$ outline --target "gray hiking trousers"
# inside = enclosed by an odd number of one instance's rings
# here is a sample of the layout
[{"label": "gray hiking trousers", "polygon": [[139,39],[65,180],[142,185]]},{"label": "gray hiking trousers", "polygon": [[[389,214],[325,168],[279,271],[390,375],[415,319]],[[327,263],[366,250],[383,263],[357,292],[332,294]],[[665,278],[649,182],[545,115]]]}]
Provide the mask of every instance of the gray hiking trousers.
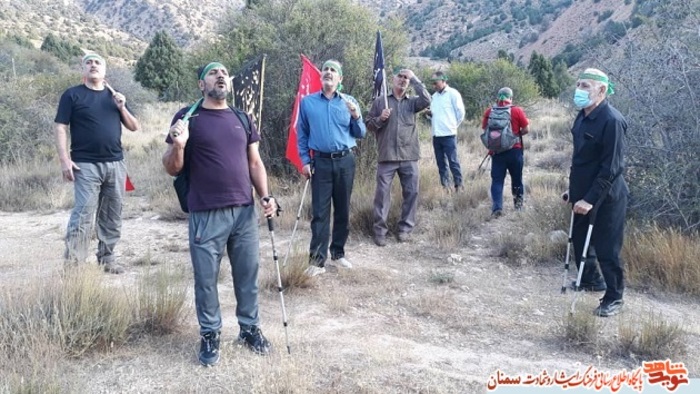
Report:
[{"label": "gray hiking trousers", "polygon": [[231,266],[235,296],[237,302],[236,313],[239,325],[244,326],[259,325],[258,304],[259,235],[256,209],[253,204],[249,206],[231,207],[189,213],[189,243],[194,275],[195,305],[201,333],[221,331],[222,320],[218,295],[218,280],[221,259],[226,248]]},{"label": "gray hiking trousers", "polygon": [[75,163],[81,170],[74,170],[74,194],[75,204],[68,223],[65,243],[66,249],[63,257],[70,262],[84,262],[87,256],[93,229],[96,225],[98,244],[97,258],[99,263],[106,264],[115,262],[114,249],[121,236],[121,226],[122,202],[125,191],[126,173],[126,167],[123,161],[92,163],[83,162]]},{"label": "gray hiking trousers", "polygon": [[398,232],[408,234],[412,232],[415,225],[415,219],[418,205],[419,177],[418,160],[411,161],[402,161],[382,162],[378,163],[376,179],[377,180],[374,201],[373,215],[374,219],[373,227],[375,236],[385,237],[388,231],[387,221],[391,205],[391,187],[395,174],[398,173],[401,186],[403,199],[400,219],[398,223]]}]

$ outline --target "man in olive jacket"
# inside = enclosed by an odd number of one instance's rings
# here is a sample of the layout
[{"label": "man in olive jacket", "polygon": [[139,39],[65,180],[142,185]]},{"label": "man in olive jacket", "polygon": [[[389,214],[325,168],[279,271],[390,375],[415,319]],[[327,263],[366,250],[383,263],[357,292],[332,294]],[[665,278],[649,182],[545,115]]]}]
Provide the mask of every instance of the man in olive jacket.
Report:
[{"label": "man in olive jacket", "polygon": [[[391,203],[391,185],[395,174],[398,173],[402,189],[403,201],[397,236],[399,242],[407,242],[414,227],[418,198],[419,178],[418,161],[420,157],[420,150],[416,120],[416,114],[430,106],[431,97],[425,87],[410,69],[395,70],[391,90],[387,97],[381,96],[375,99],[368,115],[366,123],[369,130],[375,133],[378,144],[377,186],[374,201],[374,243],[379,246],[385,246],[388,228],[386,223]],[[418,96],[405,95],[410,84],[416,92]]]}]

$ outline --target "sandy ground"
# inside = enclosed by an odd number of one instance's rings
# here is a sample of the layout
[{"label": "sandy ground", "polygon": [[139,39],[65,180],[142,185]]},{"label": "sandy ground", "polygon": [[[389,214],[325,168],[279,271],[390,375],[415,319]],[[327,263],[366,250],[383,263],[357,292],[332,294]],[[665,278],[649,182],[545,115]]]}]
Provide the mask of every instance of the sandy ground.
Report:
[{"label": "sandy ground", "polygon": [[[278,291],[262,288],[260,299],[262,328],[276,349],[270,357],[257,357],[236,344],[235,300],[231,280],[225,277],[219,285],[224,321],[222,360],[216,368],[202,368],[197,364],[198,334],[192,298],[191,274],[187,275],[188,297],[183,326],[179,332],[163,337],[147,336],[113,350],[61,363],[61,381],[70,382],[71,391],[92,393],[219,392],[466,393],[485,392],[488,379],[498,369],[507,374],[538,374],[544,369],[574,371],[590,365],[609,373],[640,367],[642,362],[613,356],[603,348],[593,352],[567,346],[562,339],[564,317],[570,306],[572,293],[560,294],[562,266],[507,265],[494,255],[492,245],[496,236],[509,235],[509,223],[519,218],[512,212],[500,220],[483,222],[464,248],[447,251],[436,248],[425,232],[418,231],[411,243],[399,244],[392,240],[385,248],[376,247],[369,238],[352,236],[347,249],[354,269],[334,269],[319,278],[311,288],[294,290],[286,294],[291,355],[287,355]],[[52,280],[61,268],[62,239],[69,212],[47,213],[0,213],[0,281],[4,288],[19,291],[29,281]],[[147,268],[135,264],[146,256],[159,265],[181,266],[190,273],[186,223],[160,221],[155,214],[141,211],[139,197],[128,197],[119,255],[128,272],[119,276],[105,274],[106,284],[127,290]],[[626,292],[626,309],[623,315],[603,320],[601,335],[614,335],[622,320],[640,318],[653,311],[662,312],[665,319],[682,322],[688,334],[688,353],[683,360],[692,378],[700,377],[700,313],[695,302],[678,296],[645,294],[631,289]],[[261,224],[261,282],[270,282],[274,267],[267,228]],[[276,232],[277,253],[284,256],[292,229],[283,228]],[[304,251],[309,239],[308,223],[302,221],[295,245]],[[592,310],[597,304],[597,295],[587,294],[581,297],[577,308]],[[224,264],[222,276],[231,272]],[[451,278],[441,284],[439,278]]]}]

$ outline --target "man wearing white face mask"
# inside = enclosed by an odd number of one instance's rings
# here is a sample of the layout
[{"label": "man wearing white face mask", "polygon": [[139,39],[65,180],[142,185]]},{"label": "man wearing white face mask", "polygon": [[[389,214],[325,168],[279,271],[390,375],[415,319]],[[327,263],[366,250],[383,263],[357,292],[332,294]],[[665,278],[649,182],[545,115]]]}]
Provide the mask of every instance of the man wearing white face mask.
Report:
[{"label": "man wearing white face mask", "polygon": [[[623,177],[625,144],[624,138],[627,128],[627,122],[619,112],[608,103],[607,96],[613,94],[613,87],[606,74],[597,69],[589,68],[580,75],[576,83],[574,103],[580,110],[574,122],[572,132],[574,144],[569,187],[569,191],[564,194],[564,199],[573,203],[574,219],[573,242],[577,267],[580,263],[590,217],[595,216],[590,244],[595,248],[607,289],[601,303],[593,313],[598,316],[611,316],[619,313],[623,305],[624,275],[620,254],[623,241],[625,215],[627,204],[628,189]],[[584,273],[581,282],[594,283],[600,281],[600,274],[594,266],[584,264]],[[588,214],[594,209],[597,215]]]}]

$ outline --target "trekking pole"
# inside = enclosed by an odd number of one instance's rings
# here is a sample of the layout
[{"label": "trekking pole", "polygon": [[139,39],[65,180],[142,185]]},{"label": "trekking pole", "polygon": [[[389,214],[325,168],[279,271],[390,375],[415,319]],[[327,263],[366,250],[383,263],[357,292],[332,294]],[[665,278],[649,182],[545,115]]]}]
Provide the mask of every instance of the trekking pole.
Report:
[{"label": "trekking pole", "polygon": [[[283,318],[283,324],[285,333],[286,345],[288,354],[291,354],[291,351],[289,343],[288,331],[287,327],[288,327],[287,317],[284,299],[283,290],[280,271],[278,257],[275,245],[274,231],[273,216],[267,216],[267,222],[271,240],[271,245],[273,254],[273,258],[275,263],[277,276],[278,291],[280,296],[281,306]],[[270,200],[268,197],[266,201]]]},{"label": "trekking pole", "polygon": [[293,229],[286,254],[283,263],[283,267],[286,267],[287,262],[290,255],[293,244],[294,239],[301,214],[305,198],[311,178],[307,178],[303,191],[299,208],[297,214]]},{"label": "trekking pole", "polygon": [[571,213],[570,225],[569,229],[566,256],[564,267],[563,283],[562,285],[561,292],[562,294],[566,293],[567,282],[571,252],[571,248],[573,243],[572,235],[573,236],[574,219],[575,215],[572,208]]},{"label": "trekking pole", "polygon": [[485,162],[490,156],[488,152],[487,153],[480,164],[477,170],[477,173],[481,173],[482,169],[482,167]]}]

